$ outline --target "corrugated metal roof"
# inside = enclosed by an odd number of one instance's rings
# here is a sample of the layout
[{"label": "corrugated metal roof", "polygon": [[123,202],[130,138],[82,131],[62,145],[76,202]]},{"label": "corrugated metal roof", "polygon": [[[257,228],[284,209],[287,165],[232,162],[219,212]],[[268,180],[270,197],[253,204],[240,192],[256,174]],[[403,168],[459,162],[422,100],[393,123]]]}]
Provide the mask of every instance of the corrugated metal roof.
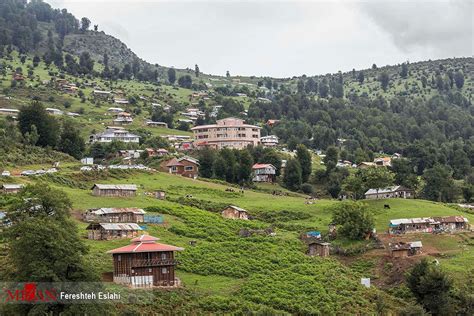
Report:
[{"label": "corrugated metal roof", "polygon": [[422,242],[420,241],[415,241],[413,242],[409,242],[410,247],[413,248],[422,248]]},{"label": "corrugated metal roof", "polygon": [[417,224],[428,223],[430,224],[435,223],[434,219],[430,218],[412,218],[408,219],[396,219],[390,220],[390,224],[396,226],[402,224]]},{"label": "corrugated metal roof", "polygon": [[96,215],[110,214],[123,213],[145,214],[146,213],[143,209],[137,208],[101,208],[97,209],[92,209],[88,211]]},{"label": "corrugated metal roof", "polygon": [[243,212],[248,213],[248,211],[244,209],[233,205],[229,205],[228,207],[232,208],[240,212]]},{"label": "corrugated metal roof", "polygon": [[401,186],[391,186],[391,187],[375,189],[369,189],[365,194],[365,195],[376,194],[380,194],[391,193],[395,192],[399,190],[403,190],[412,191]]},{"label": "corrugated metal roof", "polygon": [[122,190],[130,190],[135,191],[137,190],[137,186],[134,184],[116,184],[118,185],[112,184],[94,184],[94,187],[92,188],[96,187],[100,189],[106,189],[115,190],[113,189]]},{"label": "corrugated metal roof", "polygon": [[252,166],[252,169],[259,169],[268,168],[277,169],[271,164],[263,164],[257,163]]},{"label": "corrugated metal roof", "polygon": [[447,216],[443,217],[433,217],[434,220],[439,222],[442,223],[461,223],[468,222],[468,219],[464,217],[460,216]]},{"label": "corrugated metal roof", "polygon": [[99,223],[100,226],[106,230],[143,230],[138,224],[134,223]]},{"label": "corrugated metal roof", "polygon": [[3,183],[2,188],[7,189],[20,189],[24,187],[24,185],[22,184],[4,184]]},{"label": "corrugated metal roof", "polygon": [[196,159],[192,157],[186,156],[181,158],[180,159],[179,157],[178,162],[184,161],[182,160],[186,160],[197,165],[199,165],[199,161]]}]

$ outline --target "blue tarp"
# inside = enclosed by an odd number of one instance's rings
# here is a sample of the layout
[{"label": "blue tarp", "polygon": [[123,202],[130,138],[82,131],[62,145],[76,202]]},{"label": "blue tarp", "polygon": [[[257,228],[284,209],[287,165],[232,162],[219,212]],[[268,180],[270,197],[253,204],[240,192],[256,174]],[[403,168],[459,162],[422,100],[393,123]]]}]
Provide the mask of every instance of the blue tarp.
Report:
[{"label": "blue tarp", "polygon": [[164,221],[164,219],[162,215],[144,215],[144,221],[145,223],[149,223],[162,224]]},{"label": "blue tarp", "polygon": [[311,232],[307,232],[306,235],[312,237],[320,237],[321,235],[322,234],[318,231],[309,231]]}]

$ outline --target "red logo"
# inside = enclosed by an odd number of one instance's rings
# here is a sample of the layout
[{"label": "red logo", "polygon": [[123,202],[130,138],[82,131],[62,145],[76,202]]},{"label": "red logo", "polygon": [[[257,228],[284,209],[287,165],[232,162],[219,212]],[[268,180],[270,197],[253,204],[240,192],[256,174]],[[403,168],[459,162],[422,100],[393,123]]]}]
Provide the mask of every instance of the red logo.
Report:
[{"label": "red logo", "polygon": [[3,289],[4,293],[4,297],[2,299],[3,302],[23,302],[28,303],[53,302],[57,301],[57,292],[55,288],[46,289],[38,288],[36,283],[24,283],[23,289]]}]

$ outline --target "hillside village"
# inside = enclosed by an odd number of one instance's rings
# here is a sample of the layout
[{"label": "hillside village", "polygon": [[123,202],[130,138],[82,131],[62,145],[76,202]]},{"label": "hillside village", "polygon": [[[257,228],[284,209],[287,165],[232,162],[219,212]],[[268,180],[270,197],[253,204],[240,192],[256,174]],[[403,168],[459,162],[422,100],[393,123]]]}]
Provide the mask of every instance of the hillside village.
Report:
[{"label": "hillside village", "polygon": [[[45,4],[38,0],[18,9],[18,15],[34,12],[42,39],[35,48],[13,43],[0,45],[0,161],[1,275],[10,282],[103,282],[104,288],[122,291],[139,302],[81,306],[83,314],[227,314],[376,315],[469,315],[473,312],[474,250],[474,121],[472,117],[472,58],[457,58],[380,67],[335,74],[287,78],[216,76],[202,73],[197,65],[194,69],[177,69],[149,64],[137,58],[119,39],[108,39],[114,49],[123,49],[122,60],[85,47],[108,35],[90,27],[84,28],[70,13],[56,12],[48,19],[39,13]],[[439,273],[443,290],[422,301],[409,281],[418,267]],[[62,18],[77,26],[68,31],[57,29]],[[49,312],[68,312],[67,304],[59,304]],[[53,267],[44,260],[63,260],[64,266]],[[15,306],[4,306],[3,313],[16,313]],[[19,251],[31,246],[36,251]],[[32,245],[25,240],[34,235]]]}]

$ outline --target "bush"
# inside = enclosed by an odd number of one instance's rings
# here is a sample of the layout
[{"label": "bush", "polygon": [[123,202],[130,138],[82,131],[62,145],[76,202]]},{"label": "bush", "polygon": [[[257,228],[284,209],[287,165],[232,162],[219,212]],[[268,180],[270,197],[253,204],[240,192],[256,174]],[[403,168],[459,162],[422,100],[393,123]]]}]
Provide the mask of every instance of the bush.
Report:
[{"label": "bush", "polygon": [[345,237],[355,240],[362,239],[369,233],[371,232],[374,226],[374,219],[366,204],[359,202],[344,202],[334,208],[333,217],[333,223],[340,226],[338,229],[338,233]]},{"label": "bush", "polygon": [[307,183],[303,183],[301,186],[301,190],[306,194],[313,194],[314,190],[313,191],[313,186],[311,184]]}]

